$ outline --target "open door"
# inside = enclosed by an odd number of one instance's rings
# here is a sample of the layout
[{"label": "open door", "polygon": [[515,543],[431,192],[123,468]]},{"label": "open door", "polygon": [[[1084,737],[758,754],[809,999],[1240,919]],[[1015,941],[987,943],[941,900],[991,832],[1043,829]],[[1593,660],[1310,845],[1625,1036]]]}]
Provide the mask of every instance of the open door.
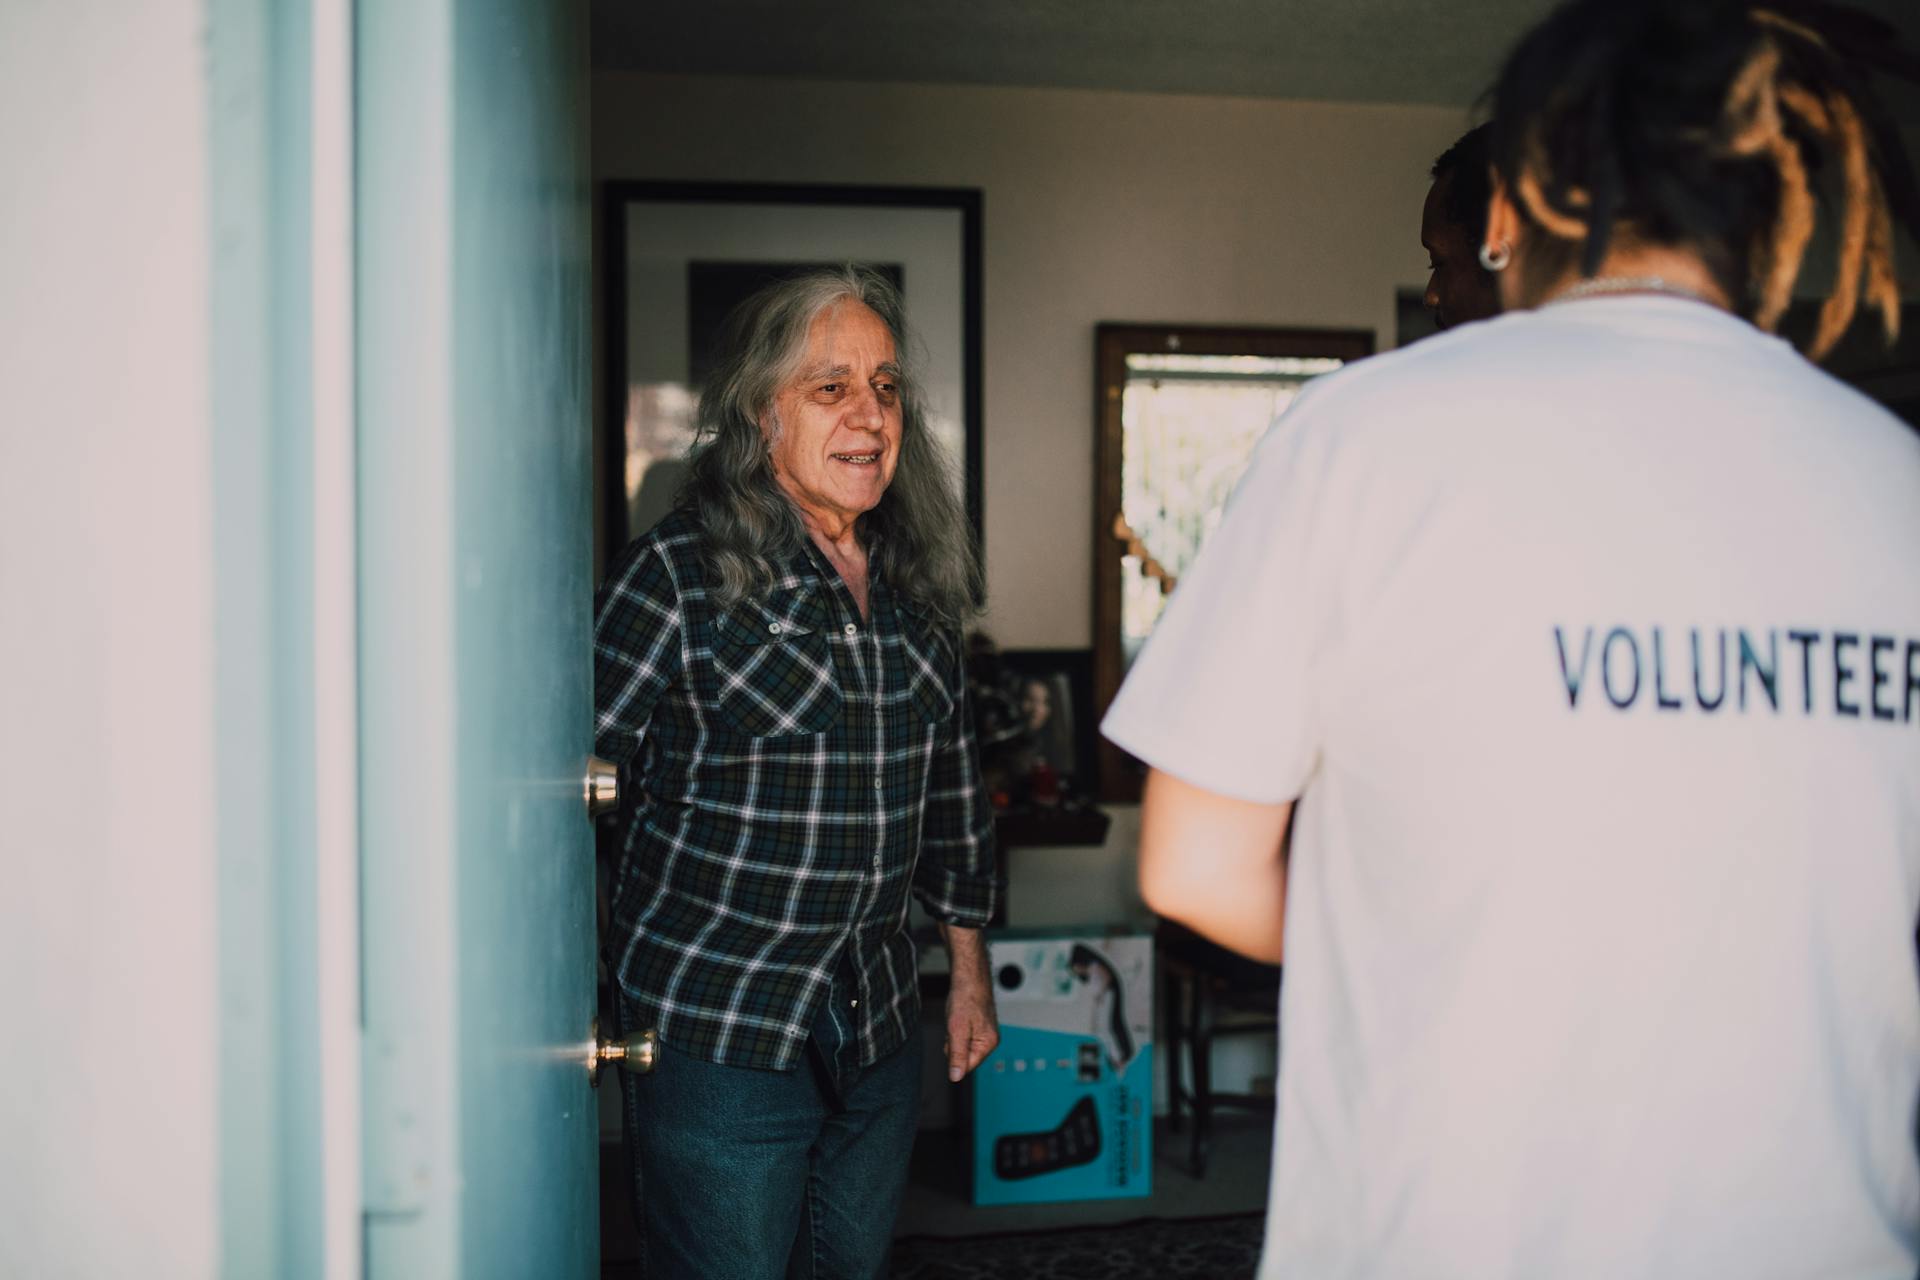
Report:
[{"label": "open door", "polygon": [[585,11],[579,0],[425,0],[357,6],[355,35],[356,321],[363,945],[366,1274],[373,1277],[589,1276],[598,1269],[597,1122],[586,1062],[596,995],[592,830],[581,781],[591,741],[590,379]]}]

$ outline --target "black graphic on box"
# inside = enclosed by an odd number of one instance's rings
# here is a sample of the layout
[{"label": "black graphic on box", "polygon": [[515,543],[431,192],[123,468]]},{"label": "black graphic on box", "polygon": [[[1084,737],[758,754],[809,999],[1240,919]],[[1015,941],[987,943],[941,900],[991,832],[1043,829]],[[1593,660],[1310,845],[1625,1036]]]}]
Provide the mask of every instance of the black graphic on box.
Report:
[{"label": "black graphic on box", "polygon": [[1101,1151],[1101,1131],[1096,1105],[1092,1097],[1083,1097],[1074,1105],[1060,1125],[1052,1131],[1002,1135],[995,1143],[994,1166],[996,1177],[1005,1180],[1024,1179],[1090,1163],[1098,1159]]},{"label": "black graphic on box", "polygon": [[1101,1039],[1116,1074],[1123,1074],[1136,1053],[1136,1046],[1127,1024],[1124,988],[1115,966],[1101,953],[1083,944],[1074,944],[1070,959],[1070,969],[1079,981],[1094,986],[1097,992],[1093,1016],[1093,1030]]}]

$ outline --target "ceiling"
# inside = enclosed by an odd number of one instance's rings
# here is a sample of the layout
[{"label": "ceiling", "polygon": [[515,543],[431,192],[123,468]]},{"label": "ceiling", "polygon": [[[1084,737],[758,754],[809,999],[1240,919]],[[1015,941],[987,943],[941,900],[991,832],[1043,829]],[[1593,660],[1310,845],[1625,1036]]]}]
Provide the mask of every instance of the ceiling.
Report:
[{"label": "ceiling", "polygon": [[[1487,88],[1506,49],[1554,0],[991,0],[636,0],[591,0],[592,57],[595,68],[684,73],[1098,89],[1467,106]],[[1864,6],[1900,23],[1920,45],[1920,4],[1912,0],[1867,0]]]}]

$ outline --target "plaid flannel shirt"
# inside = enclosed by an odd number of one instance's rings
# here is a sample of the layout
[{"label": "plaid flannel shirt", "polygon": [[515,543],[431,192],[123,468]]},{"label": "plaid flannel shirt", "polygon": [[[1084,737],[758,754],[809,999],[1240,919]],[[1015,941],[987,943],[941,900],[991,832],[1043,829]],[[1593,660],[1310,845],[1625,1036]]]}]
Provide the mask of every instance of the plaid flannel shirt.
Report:
[{"label": "plaid flannel shirt", "polygon": [[966,928],[986,925],[996,898],[991,818],[982,790],[958,637],[928,623],[875,572],[869,590],[870,621],[863,622],[847,586],[809,543],[763,597],[717,613],[706,598],[698,528],[680,511],[626,548],[595,601],[596,753],[626,767],[624,852],[614,888],[609,959],[627,1002],[674,1047],[718,1063],[784,1070],[797,1064],[836,967],[855,987],[860,1062],[867,1066],[899,1046],[918,1024],[917,953],[906,931],[909,890],[936,918]]}]

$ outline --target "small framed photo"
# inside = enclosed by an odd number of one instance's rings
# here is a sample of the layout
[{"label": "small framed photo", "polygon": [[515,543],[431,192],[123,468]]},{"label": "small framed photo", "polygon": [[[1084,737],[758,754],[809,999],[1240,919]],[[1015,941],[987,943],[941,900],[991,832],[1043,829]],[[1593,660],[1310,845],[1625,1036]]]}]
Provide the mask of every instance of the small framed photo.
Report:
[{"label": "small framed photo", "polygon": [[1084,649],[1003,650],[1000,655],[1006,692],[1012,699],[1031,764],[1044,764],[1057,775],[1068,794],[1081,794],[1091,791],[1095,766],[1095,726],[1092,711],[1092,651]]}]

